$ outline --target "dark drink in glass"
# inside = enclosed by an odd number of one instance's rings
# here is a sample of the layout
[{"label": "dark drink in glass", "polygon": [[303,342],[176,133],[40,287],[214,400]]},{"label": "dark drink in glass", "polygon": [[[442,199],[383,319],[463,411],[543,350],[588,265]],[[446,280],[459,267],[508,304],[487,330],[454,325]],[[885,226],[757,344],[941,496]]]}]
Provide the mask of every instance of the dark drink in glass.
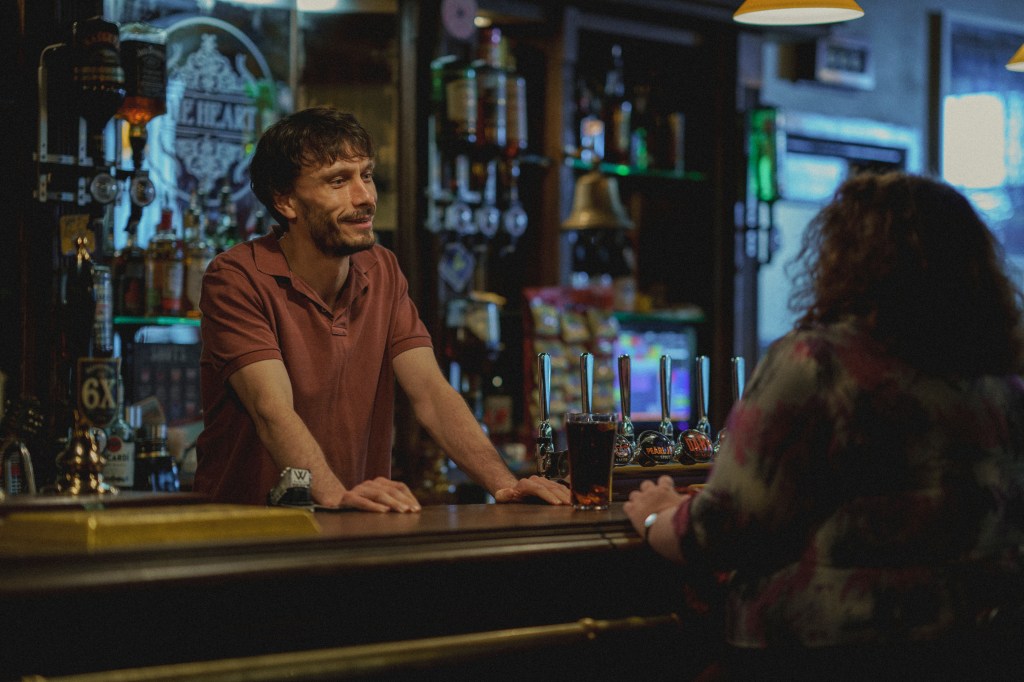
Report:
[{"label": "dark drink in glass", "polygon": [[611,496],[612,473],[616,432],[616,415],[612,413],[571,413],[566,416],[568,448],[569,471],[574,508],[580,510],[602,510],[608,508]]}]

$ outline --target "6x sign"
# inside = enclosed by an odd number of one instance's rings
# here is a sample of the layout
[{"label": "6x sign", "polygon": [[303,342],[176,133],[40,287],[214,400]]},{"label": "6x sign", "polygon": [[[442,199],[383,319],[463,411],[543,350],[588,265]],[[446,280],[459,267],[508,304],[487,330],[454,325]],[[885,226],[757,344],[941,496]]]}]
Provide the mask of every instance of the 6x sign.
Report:
[{"label": "6x sign", "polygon": [[93,426],[102,428],[111,423],[117,412],[117,384],[119,373],[120,358],[94,358],[84,357],[78,359],[78,404],[79,412],[86,421]]}]

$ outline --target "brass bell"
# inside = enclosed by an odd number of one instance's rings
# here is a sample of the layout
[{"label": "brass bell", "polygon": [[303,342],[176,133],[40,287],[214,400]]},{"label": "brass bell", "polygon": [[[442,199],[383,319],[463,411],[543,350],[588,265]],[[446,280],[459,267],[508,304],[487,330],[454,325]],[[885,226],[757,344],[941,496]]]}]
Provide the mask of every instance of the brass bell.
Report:
[{"label": "brass bell", "polygon": [[573,204],[570,216],[562,224],[562,228],[568,230],[576,230],[602,228],[609,229],[629,229],[635,225],[623,209],[616,179],[607,177],[599,171],[595,170],[585,174],[578,179],[575,186]]}]

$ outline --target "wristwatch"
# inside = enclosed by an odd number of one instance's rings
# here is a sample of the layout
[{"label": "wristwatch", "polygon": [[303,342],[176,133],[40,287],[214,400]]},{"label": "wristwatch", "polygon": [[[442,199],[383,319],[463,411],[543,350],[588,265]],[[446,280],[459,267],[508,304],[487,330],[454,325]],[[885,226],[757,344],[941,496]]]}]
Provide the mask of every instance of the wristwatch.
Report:
[{"label": "wristwatch", "polygon": [[644,526],[644,541],[649,544],[649,537],[651,529],[658,517],[659,512],[651,512],[645,519],[643,524]]}]

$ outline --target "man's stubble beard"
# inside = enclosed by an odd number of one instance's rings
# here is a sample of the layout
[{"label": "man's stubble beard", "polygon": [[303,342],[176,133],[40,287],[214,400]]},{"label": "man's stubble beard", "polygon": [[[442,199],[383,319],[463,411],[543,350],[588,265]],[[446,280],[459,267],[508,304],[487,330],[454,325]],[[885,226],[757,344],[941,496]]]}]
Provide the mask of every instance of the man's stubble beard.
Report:
[{"label": "man's stubble beard", "polygon": [[341,234],[340,227],[328,212],[306,211],[304,216],[309,226],[309,231],[312,242],[325,255],[336,257],[344,257],[372,248],[376,242],[376,234],[372,229],[365,238],[351,239]]}]

